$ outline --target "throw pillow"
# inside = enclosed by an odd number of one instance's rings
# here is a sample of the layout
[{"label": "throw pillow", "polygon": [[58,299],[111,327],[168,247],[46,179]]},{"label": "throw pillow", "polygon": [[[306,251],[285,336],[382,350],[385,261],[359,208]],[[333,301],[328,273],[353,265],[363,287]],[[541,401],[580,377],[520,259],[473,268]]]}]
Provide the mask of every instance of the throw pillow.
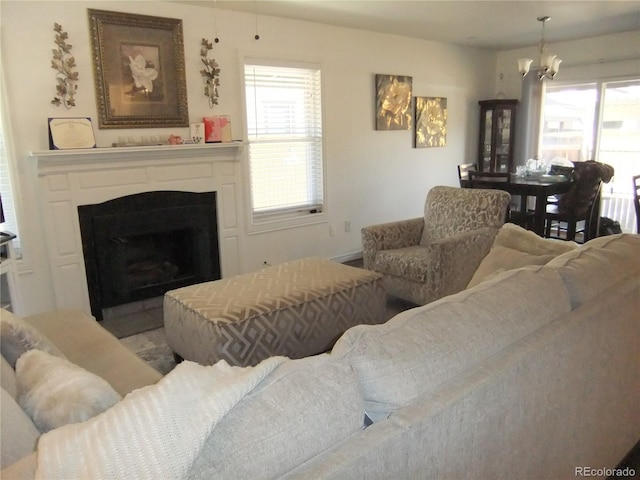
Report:
[{"label": "throw pillow", "polygon": [[15,316],[9,311],[2,309],[0,312],[0,346],[2,355],[13,368],[15,368],[16,362],[21,355],[27,351],[33,349],[37,349],[42,350],[54,355],[64,358],[64,354],[48,339],[35,328],[30,325],[20,318]]},{"label": "throw pillow", "polygon": [[501,227],[497,234],[490,251],[480,264],[466,288],[471,288],[481,282],[489,279],[504,271],[531,265],[544,265],[557,256],[573,250],[580,246],[576,243],[557,239],[543,239],[533,232],[511,223],[507,223]]},{"label": "throw pillow", "polygon": [[476,285],[484,281],[492,278],[502,272],[530,265],[544,265],[557,256],[551,254],[545,255],[531,255],[527,253],[501,246],[494,246],[483,260],[467,286],[467,288],[471,288]]},{"label": "throw pillow", "polygon": [[18,395],[18,402],[33,421],[38,428],[43,433],[66,424],[82,422],[103,412],[121,400],[120,395],[103,379],[64,359],[39,350],[30,350],[21,356],[16,363],[16,375]]},{"label": "throw pillow", "polygon": [[552,239],[542,238],[532,231],[523,228],[513,223],[506,223],[499,230],[494,241],[493,246],[501,246],[527,253],[533,255],[544,255],[551,254],[555,256],[571,251],[579,246],[577,243],[558,239]]}]

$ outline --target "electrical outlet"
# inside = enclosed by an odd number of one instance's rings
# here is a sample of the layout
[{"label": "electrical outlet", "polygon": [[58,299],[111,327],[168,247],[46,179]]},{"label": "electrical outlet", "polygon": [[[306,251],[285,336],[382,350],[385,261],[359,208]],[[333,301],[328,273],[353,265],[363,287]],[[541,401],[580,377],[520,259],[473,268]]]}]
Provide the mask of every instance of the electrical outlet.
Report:
[{"label": "electrical outlet", "polygon": [[348,233],[351,232],[351,222],[347,220],[347,221],[344,222],[344,231]]},{"label": "electrical outlet", "polygon": [[329,235],[332,237],[336,236],[335,235],[335,227],[332,225],[330,225],[329,228]]}]

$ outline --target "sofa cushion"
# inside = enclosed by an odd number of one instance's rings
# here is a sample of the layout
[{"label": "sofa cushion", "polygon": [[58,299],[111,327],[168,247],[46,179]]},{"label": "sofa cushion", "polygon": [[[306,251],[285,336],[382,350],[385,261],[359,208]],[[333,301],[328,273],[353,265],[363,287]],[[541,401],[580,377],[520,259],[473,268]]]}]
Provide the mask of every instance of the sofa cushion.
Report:
[{"label": "sofa cushion", "polygon": [[15,372],[13,368],[9,364],[3,356],[0,356],[0,386],[15,399],[17,394],[16,380],[15,376]]},{"label": "sofa cushion", "polygon": [[[30,418],[20,407],[9,393],[2,389],[0,393],[0,426],[1,424],[0,433],[1,437],[0,442],[0,468],[5,468],[13,463],[35,451],[37,442],[40,433]],[[2,475],[2,478],[13,478]]]},{"label": "sofa cushion", "polygon": [[76,423],[84,421],[106,410],[122,399],[105,380],[73,364],[65,359],[54,356],[39,350],[30,350],[21,356],[16,363],[16,373],[18,392],[18,402],[31,417],[40,431],[45,432],[69,423]]},{"label": "sofa cushion", "polygon": [[346,362],[340,362],[331,356],[324,354],[319,356],[296,360],[282,364],[253,391],[237,404],[235,408],[217,425],[207,440],[201,454],[192,467],[189,478],[202,480],[240,478],[277,478],[308,459],[362,428],[364,405],[353,370]]},{"label": "sofa cushion", "polygon": [[503,273],[471,289],[444,298],[430,304],[401,313],[383,325],[375,326],[356,326],[347,331],[336,343],[332,354],[346,356],[353,365],[363,392],[366,410],[375,421],[384,418],[396,409],[406,406],[425,392],[436,391],[439,385],[459,374],[558,317],[570,311],[569,296],[557,272],[544,271],[542,267],[525,267]]},{"label": "sofa cushion", "polygon": [[571,298],[572,307],[575,308],[589,299],[594,297],[601,293],[611,286],[632,275],[637,275],[640,270],[640,235],[632,234],[619,234],[596,238],[586,243],[580,248],[558,257],[548,263],[545,268],[556,270],[562,278]]},{"label": "sofa cushion", "polygon": [[34,327],[53,342],[63,352],[69,361],[106,380],[120,395],[124,396],[134,390],[157,382],[162,378],[162,374],[155,370],[138,356],[127,348],[113,335],[104,328],[92,317],[79,310],[60,309],[24,318],[24,322]]},{"label": "sofa cushion", "polygon": [[564,241],[556,239],[543,239],[533,232],[511,223],[507,223],[501,227],[497,234],[490,251],[482,261],[466,288],[471,288],[479,283],[492,277],[501,272],[529,265],[544,265],[557,256],[579,247],[577,243]]},{"label": "sofa cushion", "polygon": [[37,452],[33,452],[33,453],[19,460],[8,467],[4,468],[0,471],[0,478],[4,479],[19,480],[32,480],[36,478],[37,458]]},{"label": "sofa cushion", "polygon": [[60,357],[64,357],[61,351],[48,339],[37,330],[22,319],[14,315],[9,311],[2,309],[0,312],[0,344],[3,356],[14,369],[17,360],[22,354],[31,349],[39,349]]}]

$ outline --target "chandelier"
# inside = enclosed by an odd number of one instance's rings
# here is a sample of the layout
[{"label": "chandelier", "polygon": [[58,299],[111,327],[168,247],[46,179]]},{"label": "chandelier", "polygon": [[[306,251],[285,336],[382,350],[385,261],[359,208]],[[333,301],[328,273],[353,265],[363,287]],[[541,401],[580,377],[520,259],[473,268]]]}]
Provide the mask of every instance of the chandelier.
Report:
[{"label": "chandelier", "polygon": [[[561,61],[556,55],[547,53],[547,47],[545,43],[545,23],[552,17],[546,16],[542,16],[537,18],[538,21],[542,22],[542,33],[539,51],[538,76],[540,80],[547,78],[552,80],[558,72]],[[518,70],[523,77],[526,76],[534,59],[524,58],[517,59],[518,65]]]}]

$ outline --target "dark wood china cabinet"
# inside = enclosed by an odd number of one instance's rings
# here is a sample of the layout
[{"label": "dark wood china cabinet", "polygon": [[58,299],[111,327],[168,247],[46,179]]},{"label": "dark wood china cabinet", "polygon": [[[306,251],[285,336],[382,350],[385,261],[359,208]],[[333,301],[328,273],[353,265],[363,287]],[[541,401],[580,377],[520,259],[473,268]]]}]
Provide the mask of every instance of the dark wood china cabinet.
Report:
[{"label": "dark wood china cabinet", "polygon": [[478,170],[488,172],[511,172],[513,166],[516,108],[519,100],[511,99],[496,99],[479,101],[480,110],[479,152],[478,161]]}]

